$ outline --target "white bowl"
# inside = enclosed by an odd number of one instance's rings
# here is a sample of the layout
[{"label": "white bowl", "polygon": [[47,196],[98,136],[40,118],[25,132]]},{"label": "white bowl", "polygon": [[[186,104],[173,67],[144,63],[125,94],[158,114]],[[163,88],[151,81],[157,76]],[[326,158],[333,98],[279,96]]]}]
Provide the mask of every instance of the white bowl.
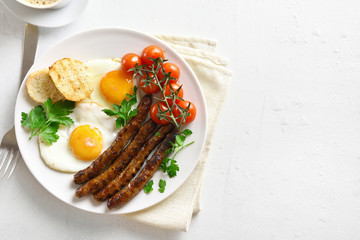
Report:
[{"label": "white bowl", "polygon": [[40,5],[32,4],[28,2],[25,0],[15,0],[25,6],[37,9],[57,9],[62,8],[69,4],[72,1],[70,0],[59,0],[51,4],[45,5]]}]

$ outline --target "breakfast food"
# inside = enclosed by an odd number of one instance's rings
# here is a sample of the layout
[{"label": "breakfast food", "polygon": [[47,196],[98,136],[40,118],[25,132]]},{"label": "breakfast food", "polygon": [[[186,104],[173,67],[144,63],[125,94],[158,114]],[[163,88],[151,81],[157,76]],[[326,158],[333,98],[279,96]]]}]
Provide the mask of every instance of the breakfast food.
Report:
[{"label": "breakfast food", "polygon": [[68,58],[64,58],[55,62],[49,69],[49,74],[54,83],[57,88],[67,100],[75,101],[79,101],[89,97],[94,89],[95,84],[93,81],[86,65],[80,61],[74,59]]},{"label": "breakfast food", "polygon": [[140,56],[134,53],[128,53],[124,55],[121,60],[121,65],[122,69],[131,74],[135,74],[133,73],[135,72],[129,69],[136,67],[136,65],[140,66],[142,65],[142,61]]},{"label": "breakfast food", "polygon": [[141,59],[143,64],[148,65],[152,65],[154,62],[153,58],[154,59],[160,58],[161,59],[165,59],[163,50],[159,47],[155,45],[151,45],[146,47],[145,47],[142,52]]},{"label": "breakfast food", "polygon": [[150,108],[152,101],[152,95],[145,95],[142,99],[137,109],[137,115],[128,122],[123,129],[119,131],[115,140],[109,148],[105,151],[85,169],[78,172],[74,175],[74,183],[78,184],[82,184],[95,177],[106,167],[119,155],[121,150],[127,143],[138,131],[142,123],[146,117]]},{"label": "breakfast food", "polygon": [[[184,91],[181,85],[177,84],[180,76],[180,70],[176,64],[167,62],[167,61],[164,57],[164,52],[158,46],[152,45],[145,48],[142,53],[141,58],[135,65],[135,67],[128,70],[134,72],[134,76],[139,76],[139,86],[145,93],[152,94],[160,93],[161,99],[152,106],[150,116],[153,121],[161,125],[167,124],[167,122],[173,122],[178,128],[182,124],[187,124],[192,122],[196,116],[196,108],[193,102],[188,101],[184,101],[183,97]],[[127,61],[126,54],[123,58],[123,63]],[[135,60],[138,58],[132,58],[131,61]],[[144,65],[140,65],[141,62]]]},{"label": "breakfast food", "polygon": [[[118,155],[112,163],[108,162],[88,177],[79,181],[79,173],[75,175],[74,182],[84,184],[76,190],[75,196],[82,197],[92,193],[95,199],[99,201],[104,201],[108,199],[108,205],[109,209],[119,205],[120,206],[124,204],[137,194],[148,182],[156,170],[160,165],[165,156],[166,149],[174,145],[175,132],[164,140],[165,136],[174,129],[178,129],[183,124],[187,124],[193,121],[196,115],[196,109],[194,103],[183,100],[184,91],[179,81],[180,71],[178,67],[173,63],[166,62],[163,51],[157,46],[151,45],[143,50],[141,57],[134,53],[125,54],[121,61],[121,69],[133,75],[124,78],[136,78],[138,75],[138,85],[142,91],[148,94],[156,94],[157,102],[151,106],[150,115],[151,121],[162,126],[147,140],[140,138],[143,134],[144,128],[149,122],[143,125],[138,134]],[[169,177],[174,177],[179,169],[176,164],[176,160],[171,159],[171,166],[166,167],[170,160],[168,158],[162,169],[168,169],[169,173]],[[135,179],[131,181],[144,164],[145,160],[160,142],[160,147],[147,163],[143,169]],[[100,84],[100,94],[95,91],[90,97],[90,99],[96,98],[92,95],[104,96],[103,88]],[[185,140],[187,134],[182,134],[177,143]],[[110,115],[116,115],[116,112],[107,110],[106,113]],[[106,97],[106,102],[112,102],[111,98]],[[178,151],[185,146],[177,146]],[[141,141],[136,140],[139,136]],[[104,171],[106,164],[109,164]],[[93,71],[92,75],[97,75]]]},{"label": "breakfast food", "polygon": [[99,201],[105,201],[126,186],[130,181],[136,174],[140,169],[146,159],[150,154],[153,149],[165,138],[168,133],[174,129],[174,125],[170,123],[166,124],[168,125],[163,125],[157,130],[157,134],[153,134],[145,143],[124,170],[114,179],[99,191],[94,194],[94,198]]},{"label": "breakfast food", "polygon": [[[64,58],[57,61],[46,72],[46,69],[34,73],[28,81],[28,91],[30,96],[39,85],[51,92],[42,91],[42,98],[37,101],[45,103],[37,106],[27,114],[22,112],[22,126],[31,128],[31,137],[38,136],[40,154],[47,166],[58,171],[74,173],[73,183],[80,184],[74,195],[80,198],[90,194],[98,201],[108,200],[108,209],[118,206],[122,206],[136,196],[141,189],[148,193],[148,183],[159,167],[171,178],[175,176],[179,170],[175,156],[183,148],[193,143],[184,144],[186,136],[191,135],[191,130],[178,132],[182,125],[190,123],[195,119],[196,109],[194,103],[184,100],[184,89],[179,79],[181,70],[173,63],[169,63],[160,47],[152,45],[143,50],[141,57],[134,53],[125,54],[122,59],[96,59],[84,62],[69,58]],[[64,100],[59,101],[54,97],[53,88]],[[164,192],[166,183],[162,179],[160,192]],[[145,95],[137,92],[138,86]],[[37,121],[43,123],[39,128]],[[174,152],[174,158],[168,157]]]},{"label": "breakfast food", "polygon": [[152,177],[159,167],[165,156],[165,151],[171,147],[171,142],[174,142],[175,138],[177,134],[177,130],[173,130],[173,131],[169,133],[153,155],[146,163],[144,167],[136,177],[124,188],[109,199],[107,203],[108,208],[111,209],[117,206],[122,206],[128,202],[138,194]]},{"label": "breakfast food", "polygon": [[35,101],[39,103],[44,103],[47,99],[51,98],[53,102],[59,101],[60,100],[64,100],[65,98],[59,91],[56,87],[49,75],[49,68],[45,68],[32,73],[31,73],[27,79],[26,83],[27,91],[30,97]]},{"label": "breakfast food", "polygon": [[108,108],[112,108],[112,104],[119,104],[126,98],[126,94],[133,94],[133,89],[135,84],[132,78],[132,75],[121,69],[120,62],[116,59],[96,59],[85,62],[86,67],[87,66],[92,78],[92,82],[94,82],[95,87],[89,98],[93,102],[95,102],[104,107]]},{"label": "breakfast food", "polygon": [[115,119],[104,114],[101,107],[94,103],[77,103],[73,112],[69,116],[75,122],[70,126],[61,126],[58,131],[59,139],[52,144],[46,143],[42,137],[38,137],[40,153],[46,165],[53,169],[64,172],[74,173],[88,166],[90,161],[96,158],[101,153],[111,145],[116,136]]},{"label": "breakfast food", "polygon": [[111,165],[98,176],[90,180],[83,185],[79,187],[76,191],[75,195],[78,197],[83,197],[83,196],[97,192],[113,179],[124,169],[139,150],[147,138],[156,128],[156,124],[151,120],[149,120],[142,126],[137,134],[131,141],[124,149]]},{"label": "breakfast food", "polygon": [[27,0],[25,1],[31,4],[36,5],[42,6],[49,5],[50,5],[60,0]]}]

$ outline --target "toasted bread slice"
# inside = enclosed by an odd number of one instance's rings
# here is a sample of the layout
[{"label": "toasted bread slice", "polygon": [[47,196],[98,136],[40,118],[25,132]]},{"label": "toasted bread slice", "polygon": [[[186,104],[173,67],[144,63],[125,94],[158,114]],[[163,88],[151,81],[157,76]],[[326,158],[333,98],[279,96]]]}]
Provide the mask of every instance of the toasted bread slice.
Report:
[{"label": "toasted bread slice", "polygon": [[48,67],[43,69],[30,74],[27,80],[26,85],[29,96],[35,101],[41,103],[45,102],[48,98],[51,98],[53,102],[54,102],[65,99],[65,98],[59,91],[54,84],[52,80],[49,75],[49,71]]},{"label": "toasted bread slice", "polygon": [[75,101],[79,101],[86,98],[90,96],[90,95],[94,89],[94,83],[88,70],[87,66],[83,63],[77,60],[69,58],[64,58],[55,62],[49,69],[49,74],[55,85],[60,92],[64,95],[67,100]]}]

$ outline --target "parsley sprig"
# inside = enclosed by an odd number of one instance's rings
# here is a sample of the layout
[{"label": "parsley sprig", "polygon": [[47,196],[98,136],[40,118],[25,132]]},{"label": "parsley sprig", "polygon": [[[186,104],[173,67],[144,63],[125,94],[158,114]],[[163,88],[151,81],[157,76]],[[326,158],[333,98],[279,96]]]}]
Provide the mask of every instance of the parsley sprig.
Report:
[{"label": "parsley sprig", "polygon": [[[153,180],[150,180],[144,187],[144,192],[147,194],[153,191],[153,184],[154,184]],[[159,186],[158,190],[161,194],[162,193],[165,191],[166,184],[166,180],[160,179],[158,185]]]},{"label": "parsley sprig", "polygon": [[153,184],[153,180],[150,180],[145,186],[144,188],[144,192],[148,194],[149,193],[152,191],[153,191],[153,186],[152,188]]},{"label": "parsley sprig", "polygon": [[162,193],[165,191],[166,184],[166,180],[160,179],[158,184],[159,188],[158,190],[161,194]]},{"label": "parsley sprig", "polygon": [[137,88],[138,87],[134,86],[134,90],[132,95],[128,94],[125,95],[129,98],[123,100],[120,105],[113,104],[113,109],[103,109],[102,111],[106,113],[109,116],[116,116],[117,118],[116,123],[116,127],[118,128],[123,126],[133,117],[137,115],[137,109],[133,109],[132,106],[137,103],[137,98],[136,96]]},{"label": "parsley sprig", "polygon": [[[186,144],[185,143],[186,138],[192,134],[192,130],[186,129],[182,131],[175,137],[175,143],[171,142],[171,146],[170,148],[166,150],[165,154],[166,156],[160,166],[160,169],[165,173],[167,173],[170,178],[174,177],[176,176],[178,171],[179,171],[179,167],[176,160],[175,159],[176,155],[184,148],[194,143],[194,141],[191,142]],[[173,157],[169,157],[170,153],[171,154],[174,153]]]},{"label": "parsley sprig", "polygon": [[60,125],[69,126],[73,124],[74,122],[68,115],[73,112],[75,106],[75,102],[69,101],[59,101],[55,103],[52,102],[51,97],[48,100],[44,102],[44,107],[40,105],[35,106],[28,114],[24,112],[21,113],[22,118],[21,122],[22,126],[30,128],[31,131],[29,140],[30,139],[35,136],[41,136],[47,143],[51,144],[57,141],[59,137],[56,133],[58,130]]},{"label": "parsley sprig", "polygon": [[[191,142],[186,144],[185,143],[186,138],[192,134],[192,130],[186,129],[182,131],[175,137],[175,142],[169,142],[171,143],[171,147],[170,148],[166,150],[165,154],[166,156],[160,166],[160,168],[164,173],[166,172],[170,178],[176,176],[178,171],[179,171],[179,167],[176,160],[175,159],[176,155],[184,148],[194,143],[194,141]],[[153,180],[151,180],[145,185],[144,190],[144,192],[148,194],[149,193],[154,190],[153,189],[153,184],[154,184]],[[160,179],[158,185],[159,186],[158,191],[162,194],[165,190],[166,184],[166,180]],[[173,153],[174,153],[173,157],[172,158],[168,157],[168,156]]]}]

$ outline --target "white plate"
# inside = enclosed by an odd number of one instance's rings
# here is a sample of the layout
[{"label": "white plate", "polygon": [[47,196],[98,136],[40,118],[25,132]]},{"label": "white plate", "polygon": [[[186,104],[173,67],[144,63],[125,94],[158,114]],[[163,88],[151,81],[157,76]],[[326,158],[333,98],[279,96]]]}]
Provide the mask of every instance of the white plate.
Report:
[{"label": "white plate", "polygon": [[58,27],[66,25],[72,22],[77,19],[85,8],[89,0],[73,0],[70,4],[63,8],[57,9],[36,9],[24,6],[15,0],[1,0],[6,7],[17,17],[28,23],[38,26],[43,27],[47,27],[51,28],[54,27]]},{"label": "white plate", "polygon": [[[20,89],[17,99],[15,111],[15,125],[16,135],[19,147],[24,160],[29,169],[37,180],[51,193],[58,198],[73,206],[87,211],[99,213],[127,213],[137,211],[151,206],[161,201],[169,196],[184,183],[195,167],[201,154],[205,140],[207,122],[205,100],[198,80],[193,72],[185,61],[173,50],[167,45],[161,41],[149,35],[131,30],[115,28],[108,28],[89,31],[78,34],[68,38],[59,43],[39,58],[29,71],[29,73],[49,66],[55,61],[64,57],[74,58],[83,61],[100,58],[107,58],[120,57],[129,52],[134,52],[140,54],[143,48],[149,45],[154,44],[160,46],[165,52],[165,57],[179,66],[181,73],[179,81],[184,85],[184,98],[195,103],[197,110],[197,116],[194,121],[186,126],[194,132],[187,140],[196,142],[183,150],[176,156],[180,169],[178,176],[170,179],[159,170],[153,177],[154,183],[154,191],[147,195],[142,191],[125,206],[109,211],[106,207],[106,203],[98,203],[90,196],[80,199],[75,198],[74,195],[77,185],[73,184],[73,174],[62,173],[52,170],[45,165],[40,156],[36,137],[29,141],[29,131],[21,126],[21,112],[29,112],[36,104],[28,96],[24,81]],[[164,179],[168,182],[164,193],[159,193],[157,185],[160,178]]]}]

